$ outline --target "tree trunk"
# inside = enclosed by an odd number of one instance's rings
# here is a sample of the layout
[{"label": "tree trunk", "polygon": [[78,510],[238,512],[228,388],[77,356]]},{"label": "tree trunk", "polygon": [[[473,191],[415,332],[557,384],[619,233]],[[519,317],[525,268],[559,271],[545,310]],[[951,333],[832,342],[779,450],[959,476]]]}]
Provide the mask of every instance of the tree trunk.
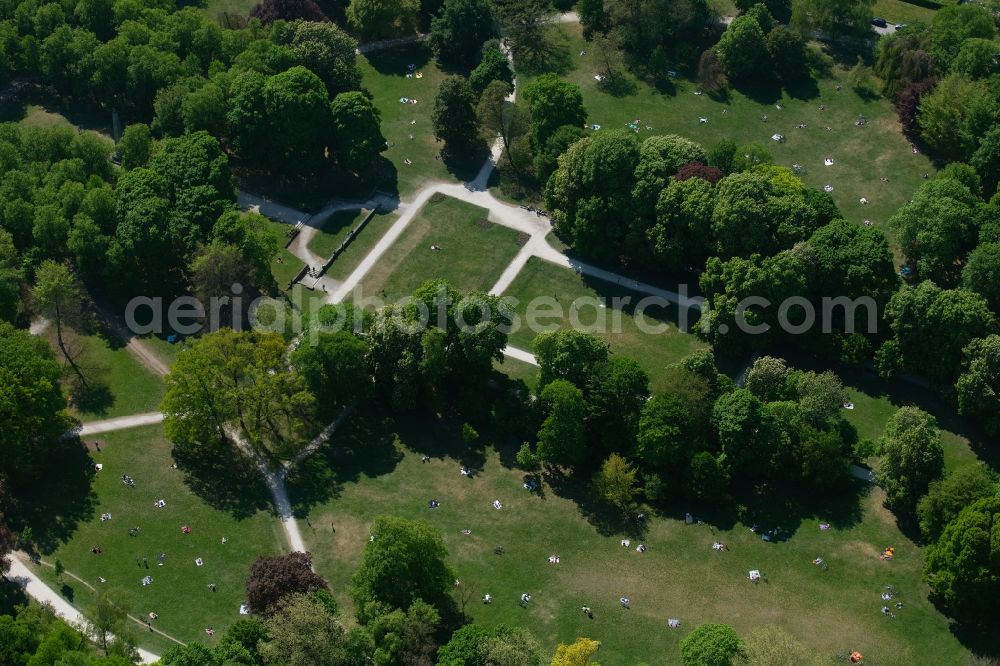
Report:
[{"label": "tree trunk", "polygon": [[55,306],[55,318],[57,337],[57,343],[65,359],[80,380],[84,388],[90,388],[81,370],[67,350],[62,334],[61,314],[59,306]]}]

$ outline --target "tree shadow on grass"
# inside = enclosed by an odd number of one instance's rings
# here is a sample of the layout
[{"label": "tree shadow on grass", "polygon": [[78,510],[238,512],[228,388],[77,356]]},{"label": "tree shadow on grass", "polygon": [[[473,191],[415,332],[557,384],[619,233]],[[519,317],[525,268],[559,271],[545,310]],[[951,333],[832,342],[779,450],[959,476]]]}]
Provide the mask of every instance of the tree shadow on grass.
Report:
[{"label": "tree shadow on grass", "polygon": [[612,76],[609,76],[599,82],[598,87],[601,91],[606,93],[611,96],[621,98],[628,97],[635,94],[638,90],[638,83],[631,76],[624,72],[619,72]]},{"label": "tree shadow on grass", "polygon": [[68,540],[75,530],[78,523],[91,519],[94,514],[96,497],[92,489],[92,482],[95,471],[94,462],[78,438],[67,438],[51,444],[45,466],[40,471],[36,481],[19,488],[14,488],[14,494],[18,499],[16,509],[11,512],[12,529],[19,530],[30,526],[34,535],[33,542],[43,554],[52,552],[58,545]]},{"label": "tree shadow on grass", "polygon": [[[984,618],[985,624],[981,625],[974,625],[953,620],[949,628],[951,632],[961,644],[978,656],[994,659],[1000,658],[1000,621],[996,618]],[[931,601],[939,611],[947,616],[948,610],[940,606],[932,596]],[[993,661],[984,661],[981,663],[997,663]]]},{"label": "tree shadow on grass", "polygon": [[433,55],[429,47],[423,43],[401,45],[391,48],[383,49],[369,53],[364,56],[376,71],[383,75],[396,75],[403,76],[410,71],[409,66],[413,65],[415,70],[419,70],[433,59]]},{"label": "tree shadow on grass", "polygon": [[173,447],[172,456],[178,467],[184,474],[185,484],[199,497],[209,505],[229,513],[238,519],[248,518],[258,511],[273,509],[269,491],[258,467],[233,445],[229,442],[215,446],[204,446],[195,451],[187,451],[180,447]]},{"label": "tree shadow on grass", "polygon": [[816,79],[811,76],[801,76],[784,83],[784,88],[791,98],[806,101],[814,99],[819,96],[819,87]]},{"label": "tree shadow on grass", "polygon": [[304,516],[314,507],[339,496],[344,484],[358,481],[362,476],[375,477],[392,472],[402,457],[396,446],[397,440],[391,426],[378,418],[356,413],[344,423],[325,445],[293,468],[287,479],[287,487],[295,515]]},{"label": "tree shadow on grass", "polygon": [[72,382],[72,392],[74,405],[80,412],[97,415],[105,415],[115,402],[115,398],[108,384],[99,377],[90,376],[86,385],[79,381]]},{"label": "tree shadow on grass", "polygon": [[574,502],[581,514],[595,529],[601,536],[611,536],[623,534],[630,538],[639,539],[645,536],[646,530],[645,522],[636,520],[633,514],[596,497],[590,485],[590,480],[587,474],[567,474],[561,469],[549,467],[544,470],[542,475],[554,494]]},{"label": "tree shadow on grass", "polygon": [[480,143],[468,149],[457,152],[442,150],[440,156],[447,170],[461,182],[466,183],[475,179],[486,160],[490,155],[489,147],[484,143]]},{"label": "tree shadow on grass", "polygon": [[751,82],[740,82],[734,85],[735,89],[750,99],[759,104],[773,104],[781,100],[781,84],[776,81],[764,79]]},{"label": "tree shadow on grass", "polygon": [[543,33],[543,37],[537,43],[517,46],[514,55],[514,60],[518,65],[518,70],[529,75],[538,75],[547,73],[564,74],[570,71],[573,67],[573,57],[569,48],[569,37],[557,26],[548,26]]}]

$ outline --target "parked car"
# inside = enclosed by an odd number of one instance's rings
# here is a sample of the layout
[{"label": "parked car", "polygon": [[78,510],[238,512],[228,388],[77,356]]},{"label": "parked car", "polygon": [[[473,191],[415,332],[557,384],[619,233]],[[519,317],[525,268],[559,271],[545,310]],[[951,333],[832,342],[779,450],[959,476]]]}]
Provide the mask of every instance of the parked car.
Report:
[{"label": "parked car", "polygon": [[894,27],[896,31],[902,30],[907,27],[908,24],[904,23],[896,23]]},{"label": "parked car", "polygon": [[889,27],[887,22],[884,18],[876,17],[871,20],[871,25],[882,28]]}]

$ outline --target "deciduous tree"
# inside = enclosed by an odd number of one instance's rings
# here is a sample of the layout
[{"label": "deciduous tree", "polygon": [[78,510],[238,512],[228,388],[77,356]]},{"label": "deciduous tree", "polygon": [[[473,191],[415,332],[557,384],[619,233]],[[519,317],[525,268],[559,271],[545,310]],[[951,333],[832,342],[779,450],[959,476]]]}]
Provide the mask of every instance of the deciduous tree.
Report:
[{"label": "deciduous tree", "polygon": [[939,478],[943,473],[944,456],[938,426],[933,416],[915,407],[903,407],[890,417],[883,436],[878,443],[882,458],[877,477],[887,494],[887,503],[894,509],[907,512],[913,511],[918,501],[926,492],[931,482]]},{"label": "deciduous tree", "polygon": [[327,582],[312,570],[312,559],[310,553],[294,552],[288,554],[276,556],[260,556],[251,565],[246,583],[247,603],[252,612],[268,616],[274,615],[281,607],[284,600],[293,595],[310,593],[316,590],[328,590]]}]

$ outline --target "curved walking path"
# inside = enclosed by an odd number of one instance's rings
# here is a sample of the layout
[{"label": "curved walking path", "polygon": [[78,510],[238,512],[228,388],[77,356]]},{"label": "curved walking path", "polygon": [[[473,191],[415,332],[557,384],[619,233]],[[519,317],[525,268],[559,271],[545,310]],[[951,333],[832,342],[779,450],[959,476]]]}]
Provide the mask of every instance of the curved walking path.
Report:
[{"label": "curved walking path", "polygon": [[[49,604],[54,610],[56,615],[83,632],[87,631],[88,621],[84,615],[44,582],[26,565],[16,556],[9,557],[10,569],[6,577],[10,580],[20,585],[28,595],[40,602]],[[159,656],[141,648],[136,648],[140,658],[140,663],[151,664],[159,661]]]}]

